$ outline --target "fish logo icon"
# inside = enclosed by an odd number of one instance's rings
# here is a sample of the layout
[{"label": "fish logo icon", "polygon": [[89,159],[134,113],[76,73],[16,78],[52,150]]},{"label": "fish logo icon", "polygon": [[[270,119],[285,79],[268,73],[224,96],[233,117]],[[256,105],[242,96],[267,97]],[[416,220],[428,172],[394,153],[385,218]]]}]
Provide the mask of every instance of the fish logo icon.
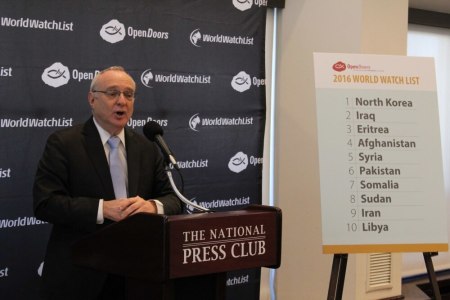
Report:
[{"label": "fish logo icon", "polygon": [[61,63],[60,62],[56,62],[44,70],[41,76],[41,78],[46,84],[55,88],[59,87],[63,85],[67,84],[70,79],[70,72],[68,68]]},{"label": "fish logo icon", "polygon": [[337,62],[332,66],[333,70],[338,71],[336,72],[341,72],[346,70],[346,64],[344,62],[340,61]]},{"label": "fish logo icon", "polygon": [[247,90],[251,87],[251,80],[250,75],[243,71],[242,71],[233,77],[231,83],[232,86],[236,91],[243,92]]},{"label": "fish logo icon", "polygon": [[241,151],[237,153],[230,159],[228,165],[229,168],[232,172],[239,173],[246,169],[248,165],[248,158],[247,154],[246,154]]},{"label": "fish logo icon", "polygon": [[253,3],[252,4],[252,0],[233,0],[233,4],[238,10],[243,11],[247,10],[251,8]]},{"label": "fish logo icon", "polygon": [[116,43],[121,41],[125,38],[126,32],[124,24],[123,24],[116,19],[114,19],[103,25],[100,31],[100,36],[106,41],[110,43]]}]

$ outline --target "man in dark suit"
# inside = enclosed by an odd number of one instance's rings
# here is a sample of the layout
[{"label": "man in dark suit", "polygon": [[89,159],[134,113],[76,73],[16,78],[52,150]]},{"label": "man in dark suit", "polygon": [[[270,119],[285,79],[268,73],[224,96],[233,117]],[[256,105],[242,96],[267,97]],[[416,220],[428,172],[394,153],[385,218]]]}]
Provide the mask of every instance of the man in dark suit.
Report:
[{"label": "man in dark suit", "polygon": [[[121,67],[112,67],[100,72],[93,80],[87,98],[92,110],[92,116],[86,123],[55,132],[49,137],[42,157],[39,163],[33,188],[34,202],[34,210],[36,217],[53,225],[47,248],[43,273],[43,295],[45,299],[122,299],[124,294],[123,278],[73,265],[71,259],[71,246],[76,240],[109,224],[140,212],[172,214],[180,213],[181,205],[171,188],[164,170],[163,160],[156,145],[137,133],[125,127],[133,112],[136,84],[129,74]],[[107,140],[112,136],[120,137],[119,154],[125,168],[125,177],[126,197],[116,197],[109,167],[109,155],[111,151]]]}]

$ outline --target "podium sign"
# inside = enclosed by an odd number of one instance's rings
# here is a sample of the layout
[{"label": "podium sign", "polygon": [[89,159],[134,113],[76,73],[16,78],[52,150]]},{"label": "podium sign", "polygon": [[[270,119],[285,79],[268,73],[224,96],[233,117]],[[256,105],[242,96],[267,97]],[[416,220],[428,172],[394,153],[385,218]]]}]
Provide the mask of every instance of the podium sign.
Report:
[{"label": "podium sign", "polygon": [[281,260],[281,209],[259,205],[251,205],[244,209],[235,211],[170,216],[142,213],[136,214],[124,220],[110,225],[78,241],[73,247],[73,261],[77,265],[105,272],[124,276],[127,280],[127,291],[128,299],[146,299],[151,296],[155,299],[186,299],[186,294],[198,294],[196,280],[205,280],[209,283],[201,289],[206,296],[201,299],[225,299],[225,272],[260,267],[279,268]]},{"label": "podium sign", "polygon": [[321,191],[323,251],[327,253],[402,252],[439,252],[448,250],[446,211],[444,191],[437,96],[433,58],[378,55],[348,54],[314,53]]},{"label": "podium sign", "polygon": [[224,272],[233,270],[237,266],[242,269],[246,269],[264,266],[275,267],[279,265],[279,259],[280,253],[276,250],[280,247],[277,239],[280,222],[279,215],[259,210],[246,210],[221,213],[205,213],[186,216],[171,216],[169,225],[170,229],[170,277],[174,278],[204,274],[215,272]]}]

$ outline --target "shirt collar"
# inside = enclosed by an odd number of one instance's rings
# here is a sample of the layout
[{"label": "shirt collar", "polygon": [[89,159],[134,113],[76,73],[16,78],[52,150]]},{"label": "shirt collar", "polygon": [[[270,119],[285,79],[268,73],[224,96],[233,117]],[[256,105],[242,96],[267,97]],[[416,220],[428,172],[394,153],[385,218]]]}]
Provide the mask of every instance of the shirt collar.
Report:
[{"label": "shirt collar", "polygon": [[[101,141],[102,141],[102,145],[105,145],[111,136],[111,134],[110,134],[99,125],[95,119],[95,117],[94,118],[93,117],[94,123],[100,135]],[[123,145],[125,146],[125,140],[124,129],[122,129],[119,134],[116,135],[120,138],[120,139]]]}]

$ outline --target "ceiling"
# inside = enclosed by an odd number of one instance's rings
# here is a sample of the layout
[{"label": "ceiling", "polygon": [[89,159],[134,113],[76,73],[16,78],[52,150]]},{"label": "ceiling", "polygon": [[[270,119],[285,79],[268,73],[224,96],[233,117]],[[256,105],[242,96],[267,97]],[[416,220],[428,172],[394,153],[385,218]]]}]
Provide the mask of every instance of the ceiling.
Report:
[{"label": "ceiling", "polygon": [[450,14],[450,0],[409,0],[409,6],[410,8],[414,8],[432,11],[446,13]]}]

